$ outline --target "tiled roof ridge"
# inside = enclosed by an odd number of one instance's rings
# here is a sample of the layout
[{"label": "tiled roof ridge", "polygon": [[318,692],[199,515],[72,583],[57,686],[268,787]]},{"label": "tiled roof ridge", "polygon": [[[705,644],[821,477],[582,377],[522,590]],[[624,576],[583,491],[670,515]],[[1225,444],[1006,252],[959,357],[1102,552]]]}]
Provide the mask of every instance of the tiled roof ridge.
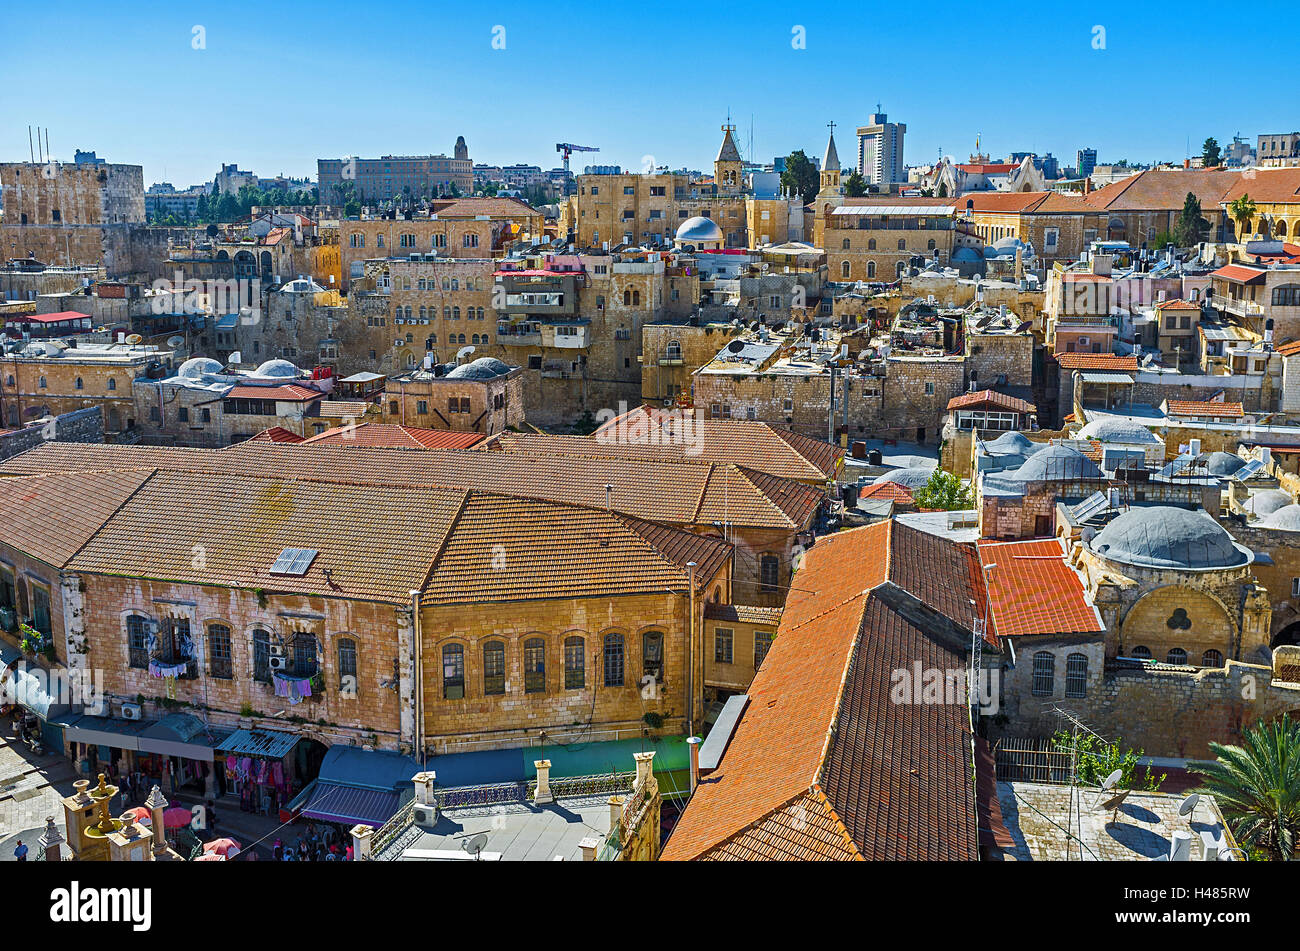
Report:
[{"label": "tiled roof ridge", "polygon": [[[757,492],[764,502],[778,512],[790,528],[797,528],[794,519],[778,501],[771,496],[759,480],[764,479],[780,479],[784,477],[774,476],[749,467],[734,463],[726,463],[728,467],[735,469],[737,474]],[[803,483],[794,483],[801,486]]]},{"label": "tiled roof ridge", "polygon": [[[866,619],[866,606],[876,588],[872,588],[862,599],[861,609],[858,613],[857,628],[853,638],[852,645],[845,658],[836,690],[835,700],[825,732],[822,748],[817,760],[817,765],[812,788],[819,790],[824,779],[827,764],[837,731],[837,726],[851,672],[854,667],[863,639],[863,629]],[[832,806],[831,812],[839,823],[838,814]],[[887,536],[887,557],[889,540]],[[892,584],[887,580],[884,585]]]},{"label": "tiled roof ridge", "polygon": [[419,600],[423,603],[424,596],[430,586],[433,574],[448,544],[468,507],[471,497],[475,494],[473,490],[466,489],[461,491],[461,498],[454,515],[447,524],[437,547],[431,556],[419,589],[420,593]]},{"label": "tiled roof ridge", "polygon": [[[706,539],[711,542],[725,546],[734,551],[736,546],[722,539],[717,539],[661,525],[621,513],[609,512],[613,517],[639,538],[666,562],[679,568],[689,585],[690,575],[689,568],[681,564],[647,536],[645,530],[650,529],[673,532],[678,535],[689,536],[695,539]],[[704,577],[701,571],[696,577],[696,587],[701,588],[708,584],[710,579]]]},{"label": "tiled roof ridge", "polygon": [[698,859],[723,848],[740,837],[747,834],[783,811],[797,805],[804,797],[811,797],[822,803],[834,821],[836,828],[844,837],[847,847],[858,859],[862,859],[861,854],[834,808],[816,783],[805,789],[801,789],[763,814],[730,833],[704,846],[693,855],[683,858],[687,861]]}]

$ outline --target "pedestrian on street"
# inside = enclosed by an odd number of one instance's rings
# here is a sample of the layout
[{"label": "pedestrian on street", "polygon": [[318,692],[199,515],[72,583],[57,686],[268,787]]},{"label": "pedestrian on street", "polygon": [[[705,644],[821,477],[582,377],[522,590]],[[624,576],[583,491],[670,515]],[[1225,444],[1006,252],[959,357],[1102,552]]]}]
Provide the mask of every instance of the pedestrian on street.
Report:
[{"label": "pedestrian on street", "polygon": [[272,853],[273,855],[273,860],[278,861],[282,861],[284,850],[280,839],[276,839],[273,845]]},{"label": "pedestrian on street", "polygon": [[19,839],[13,853],[16,861],[23,862],[27,861],[28,847]]}]

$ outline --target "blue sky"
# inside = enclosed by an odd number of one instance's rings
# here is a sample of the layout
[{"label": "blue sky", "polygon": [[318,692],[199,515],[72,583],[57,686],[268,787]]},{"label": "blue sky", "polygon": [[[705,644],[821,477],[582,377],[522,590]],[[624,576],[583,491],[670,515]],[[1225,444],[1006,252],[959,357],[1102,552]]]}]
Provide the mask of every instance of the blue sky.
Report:
[{"label": "blue sky", "polygon": [[[867,3],[808,4],[492,3],[461,4],[337,2],[237,3],[20,3],[7,11],[0,85],[8,94],[0,116],[0,160],[20,160],[28,155],[27,124],[47,126],[54,157],[70,161],[74,148],[93,149],[110,161],[143,164],[146,184],[165,179],[181,187],[211,178],[223,161],[263,174],[314,175],[318,156],[446,153],[463,133],[475,162],[557,165],[556,141],[600,146],[574,161],[641,167],[646,156],[671,167],[710,168],[729,109],[747,158],[752,117],[754,158],[764,162],[798,147],[820,155],[832,119],[844,163],[856,155],[852,130],[882,103],[891,120],[907,123],[906,161],[911,164],[972,152],[976,135],[995,158],[1020,149],[1053,153],[1067,165],[1081,146],[1097,147],[1100,161],[1180,159],[1206,138],[1293,131],[1300,117],[1268,70],[1248,69],[1255,82],[1236,78],[1234,36],[1248,36],[1250,64],[1295,63],[1296,4],[1255,2],[1245,25],[1236,5],[1190,0],[1177,4],[930,4],[901,8]],[[206,49],[192,49],[193,26],[206,30]],[[806,49],[792,48],[794,27],[804,27]],[[1096,26],[1105,27],[1105,50],[1092,48]],[[493,49],[493,29],[504,26],[505,49]]]}]

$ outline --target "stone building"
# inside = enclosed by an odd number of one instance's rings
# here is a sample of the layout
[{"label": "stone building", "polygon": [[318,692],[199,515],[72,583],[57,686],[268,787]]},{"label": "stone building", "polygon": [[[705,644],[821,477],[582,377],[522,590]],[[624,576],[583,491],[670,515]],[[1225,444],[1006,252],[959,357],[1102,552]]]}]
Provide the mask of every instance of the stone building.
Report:
[{"label": "stone building", "polygon": [[389,377],[382,403],[384,422],[431,429],[480,433],[487,436],[523,427],[526,421],[524,370],[518,366],[512,367],[492,357],[482,357],[459,365],[436,365],[430,360],[422,367]]},{"label": "stone building", "polygon": [[742,328],[729,321],[687,323],[646,323],[642,325],[641,348],[638,361],[641,373],[641,400],[648,404],[668,406],[690,397],[692,376],[699,368],[712,361],[727,340],[743,333]]},{"label": "stone building", "polygon": [[947,199],[895,198],[853,198],[827,210],[818,220],[822,248],[826,251],[830,277],[837,281],[896,281],[911,268],[915,259],[947,265],[954,250],[954,223],[957,210],[953,202]]},{"label": "stone building", "polygon": [[463,137],[457,137],[453,155],[388,156],[372,159],[354,157],[338,159],[318,159],[319,200],[342,205],[348,194],[343,188],[351,182],[356,199],[363,203],[376,204],[398,200],[418,200],[457,194],[470,194],[473,189],[473,166]]}]

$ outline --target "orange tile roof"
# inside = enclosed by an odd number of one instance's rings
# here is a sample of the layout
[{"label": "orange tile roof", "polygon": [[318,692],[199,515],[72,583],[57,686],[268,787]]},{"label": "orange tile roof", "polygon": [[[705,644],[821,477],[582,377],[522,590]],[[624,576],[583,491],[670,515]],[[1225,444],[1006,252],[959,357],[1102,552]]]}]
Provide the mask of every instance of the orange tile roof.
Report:
[{"label": "orange tile roof", "polygon": [[303,442],[303,437],[280,426],[273,426],[249,437],[249,441],[267,441],[281,443],[299,443]]},{"label": "orange tile roof", "polygon": [[1275,348],[1276,352],[1284,356],[1291,356],[1300,353],[1300,340],[1296,340],[1280,345]]},{"label": "orange tile roof", "polygon": [[1261,282],[1266,276],[1267,271],[1240,265],[1230,264],[1213,271],[1210,277],[1218,277],[1246,284]]},{"label": "orange tile roof", "polygon": [[950,399],[947,405],[949,411],[966,408],[988,406],[1019,413],[1032,413],[1037,412],[1035,406],[1021,399],[989,389],[968,393]]},{"label": "orange tile roof", "polygon": [[1189,300],[1181,299],[1175,299],[1158,302],[1156,305],[1157,310],[1191,310],[1195,311],[1200,309],[1200,304]]},{"label": "orange tile roof", "polygon": [[1166,400],[1166,411],[1168,415],[1226,418],[1238,418],[1245,416],[1243,404],[1239,402],[1208,401]]},{"label": "orange tile roof", "polygon": [[53,473],[0,480],[0,524],[4,524],[3,543],[42,561],[54,568],[63,568],[73,556],[87,544],[106,522],[149,478],[151,471]]},{"label": "orange tile roof", "polygon": [[[977,858],[968,716],[964,704],[899,704],[891,698],[892,672],[914,664],[941,669],[962,665],[961,657],[907,620],[889,604],[899,590],[883,584],[895,573],[904,590],[924,572],[934,585],[969,594],[974,550],[888,521],[821,539],[805,556],[768,657],[748,690],[749,701],[717,769],[705,775],[663,850],[662,859],[760,860],[973,859]],[[912,592],[917,604],[928,605],[924,593]],[[965,602],[961,618],[967,618],[972,608]],[[969,549],[953,559],[948,550]]]},{"label": "orange tile roof", "polygon": [[272,400],[291,402],[304,402],[323,398],[324,394],[320,391],[296,384],[289,384],[266,386],[240,384],[234,386],[226,394],[226,398],[238,398]]},{"label": "orange tile roof", "polygon": [[1205,211],[1217,208],[1224,194],[1242,178],[1242,171],[1217,169],[1203,170],[1180,170],[1153,169],[1140,172],[1126,179],[1109,184],[1085,196],[1085,201],[1096,208],[1108,211],[1181,211],[1188,193],[1194,193]]},{"label": "orange tile roof", "polygon": [[1055,353],[1054,357],[1060,366],[1066,369],[1079,369],[1108,370],[1122,372],[1136,372],[1138,368],[1137,357],[1129,355],[1074,353]]},{"label": "orange tile roof", "polygon": [[306,439],[304,444],[349,447],[407,448],[412,449],[469,449],[484,440],[483,434],[470,432],[458,432],[419,428],[393,424],[365,422],[350,426],[335,427]]},{"label": "orange tile roof", "polygon": [[885,500],[903,503],[910,503],[914,500],[912,492],[904,486],[896,482],[885,482],[864,487],[859,493],[858,499]]},{"label": "orange tile roof", "polygon": [[997,638],[1029,635],[1098,633],[1106,631],[1097,610],[1088,602],[1081,578],[1066,562],[1060,542],[1054,539],[1008,542],[980,541],[978,545],[983,564],[997,566],[983,569],[987,580],[988,604]]},{"label": "orange tile roof", "polygon": [[1245,194],[1258,203],[1300,203],[1300,166],[1287,168],[1266,168],[1250,169],[1249,177],[1242,175],[1222,196],[1220,201],[1226,205]]},{"label": "orange tile roof", "polygon": [[540,212],[521,200],[513,198],[487,197],[469,197],[456,200],[436,212],[439,219],[447,218],[474,217],[485,215],[492,218],[510,218],[522,216],[541,216]]}]

